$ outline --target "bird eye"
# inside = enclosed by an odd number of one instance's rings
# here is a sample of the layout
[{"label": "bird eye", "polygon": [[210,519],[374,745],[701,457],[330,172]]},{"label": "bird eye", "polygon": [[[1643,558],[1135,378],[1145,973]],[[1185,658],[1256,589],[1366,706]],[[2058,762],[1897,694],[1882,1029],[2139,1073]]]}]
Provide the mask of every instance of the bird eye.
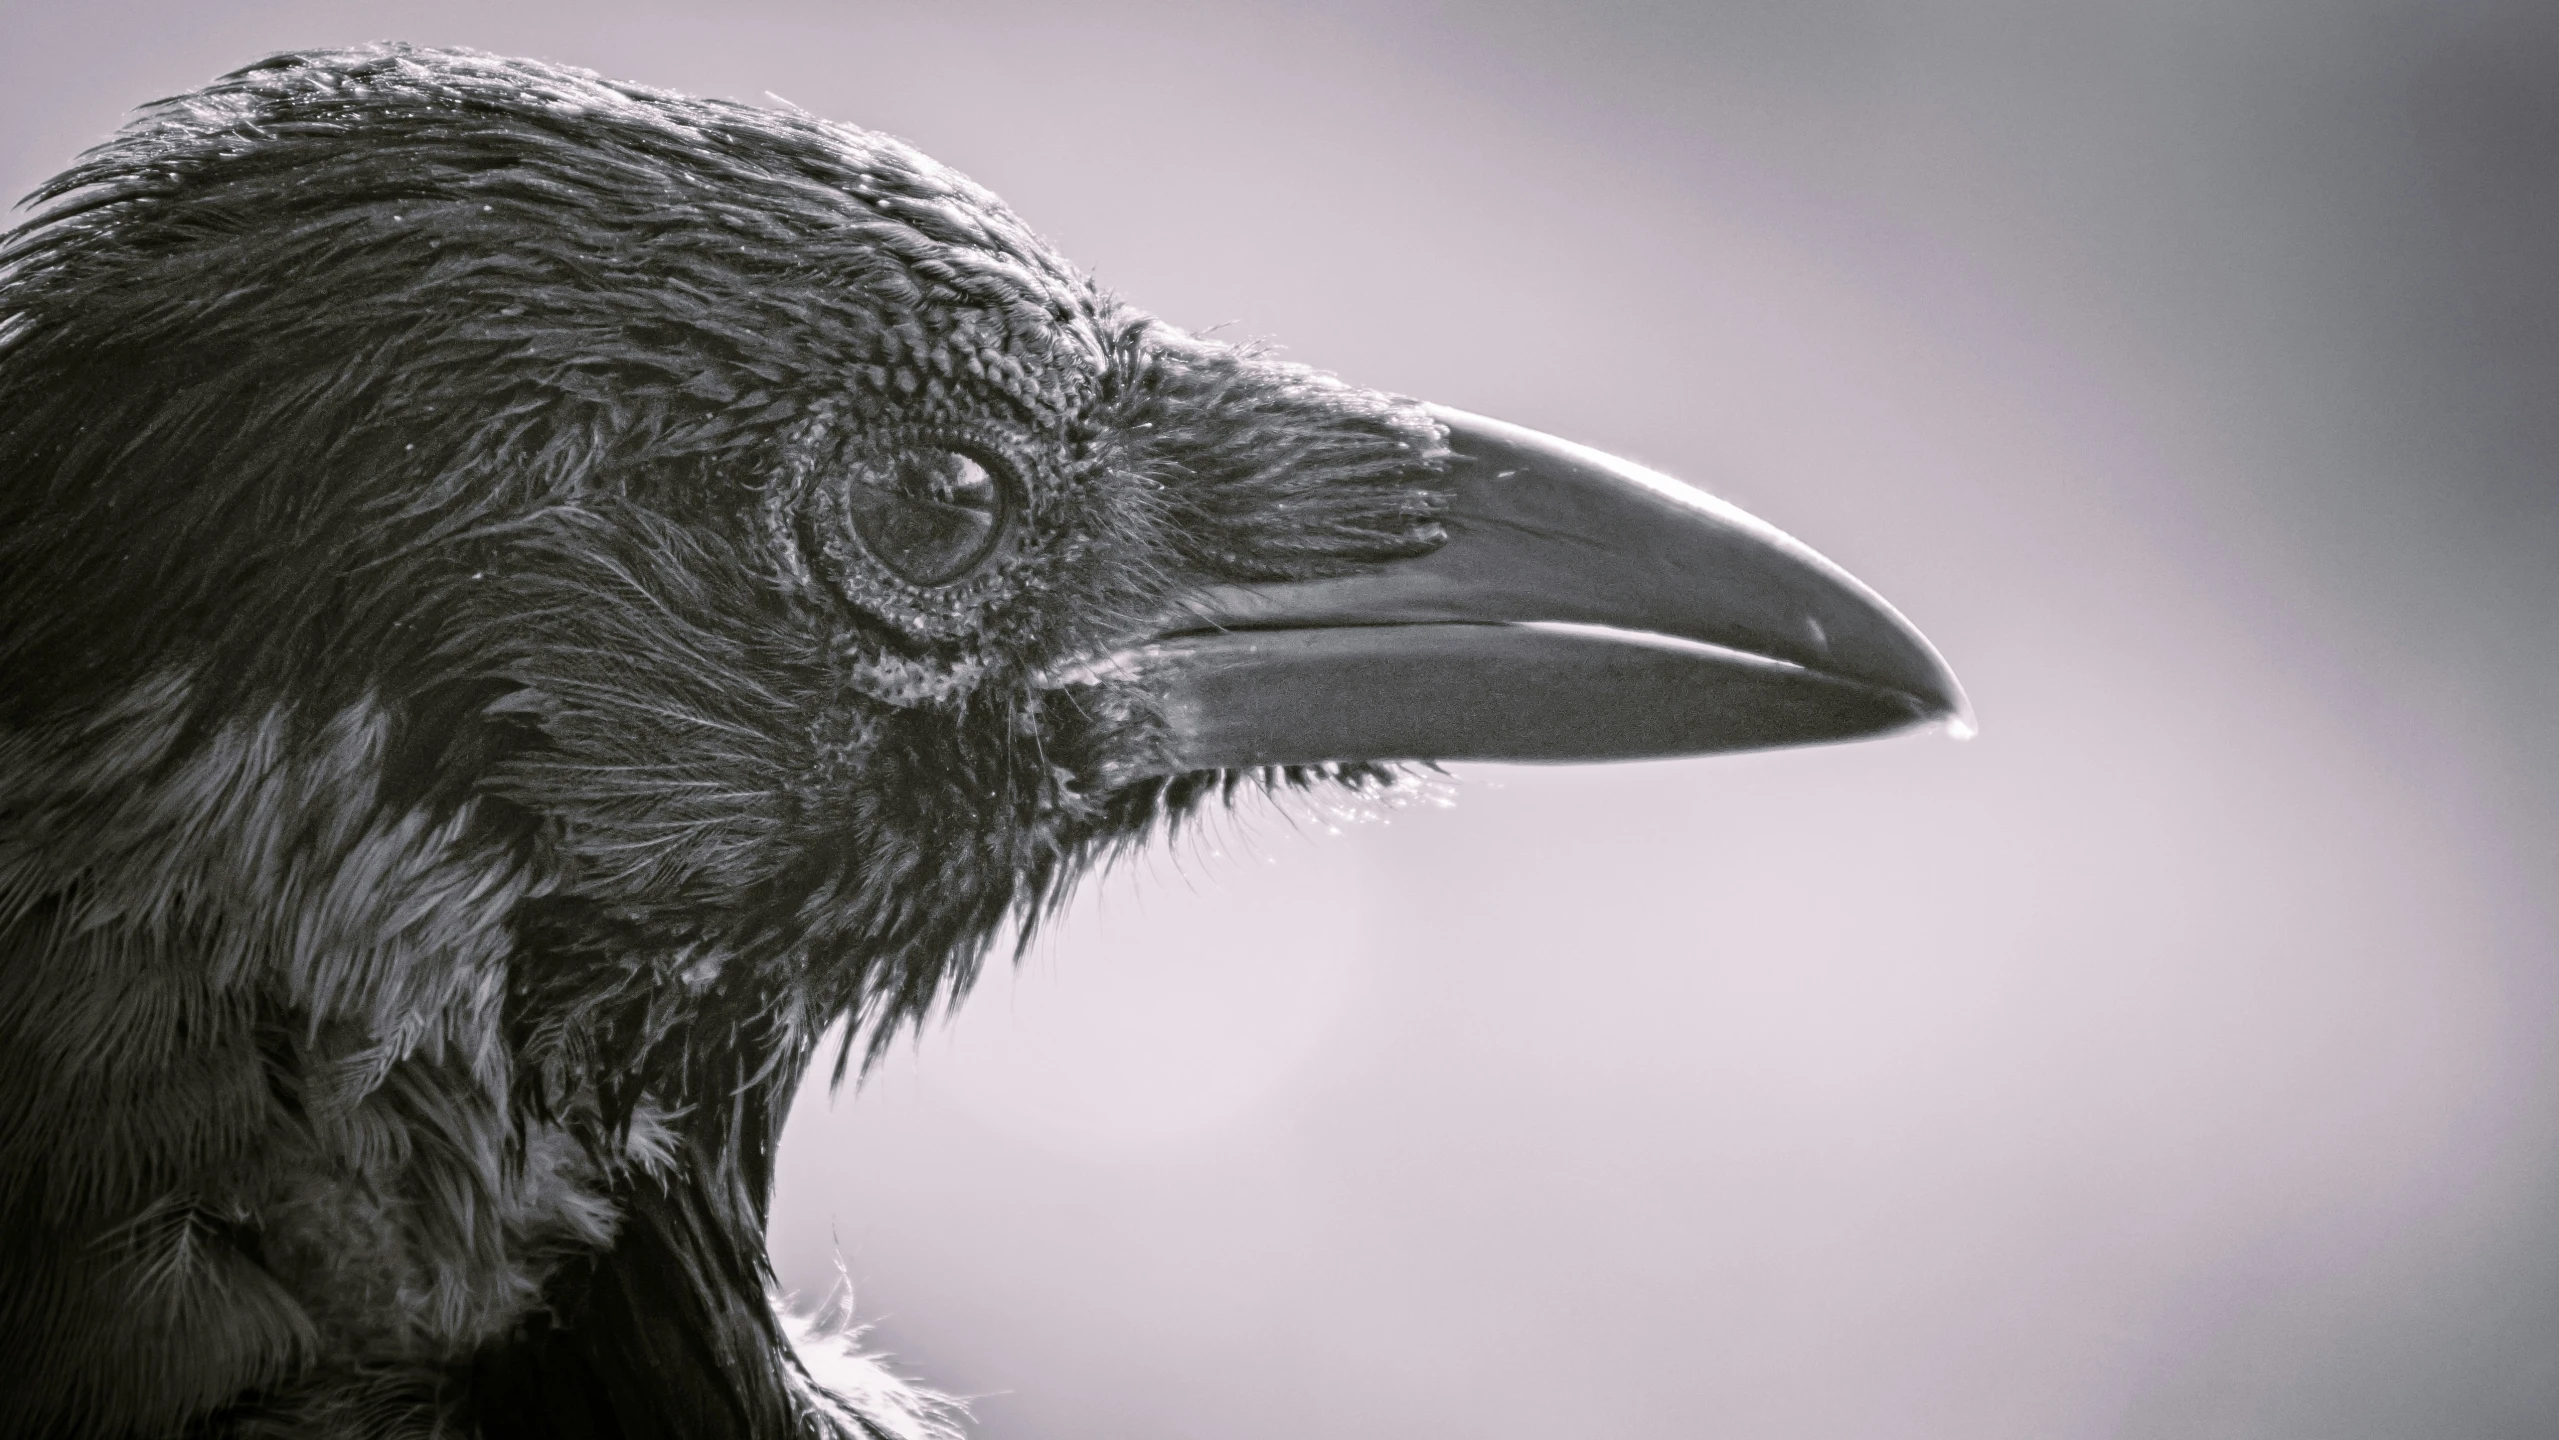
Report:
[{"label": "bird eye", "polygon": [[978,566],[995,548],[1002,535],[1011,505],[1008,490],[979,458],[954,450],[934,448],[909,451],[855,481],[848,496],[853,527],[870,553],[899,577],[917,585],[941,585],[960,578]]}]

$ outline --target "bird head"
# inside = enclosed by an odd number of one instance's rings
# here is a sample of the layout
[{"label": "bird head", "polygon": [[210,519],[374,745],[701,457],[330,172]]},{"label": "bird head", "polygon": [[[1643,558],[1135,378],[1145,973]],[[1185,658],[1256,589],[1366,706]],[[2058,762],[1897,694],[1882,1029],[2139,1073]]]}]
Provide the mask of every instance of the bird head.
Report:
[{"label": "bird head", "polygon": [[[1093,862],[1202,806],[1283,787],[1393,788],[1408,761],[1619,759],[1841,740],[1963,715],[1955,682],[1916,631],[1840,569],[1753,518],[1634,464],[1518,427],[1374,391],[1162,323],[1087,280],[981,188],[897,142],[797,113],[686,98],[533,62],[394,46],[279,57],[154,107],[38,194],[39,214],[0,244],[0,1038],[0,1220],[39,1240],[0,1250],[1,1332],[59,1377],[51,1407],[164,1428],[255,1391],[276,1403],[471,1365],[483,1419],[556,1373],[642,1434],[651,1395],[686,1397],[683,1424],[792,1413],[780,1334],[754,1294],[778,1114],[823,1029],[881,1041],[966,985],[1007,917],[1037,917]],[[522,1328],[538,1294],[577,1336],[579,1360]]]},{"label": "bird head", "polygon": [[530,62],[396,47],[277,58],[156,108],[41,193],[48,209],[9,242],[0,290],[10,724],[37,734],[112,713],[175,753],[272,714],[289,737],[337,736],[328,783],[511,856],[518,988],[563,1053],[646,1044],[663,996],[715,997],[795,1038],[849,1010],[875,1038],[963,984],[1001,921],[1045,904],[1091,859],[1200,803],[1274,785],[1388,786],[1400,760],[1621,758],[1848,738],[1958,713],[1954,682],[1914,631],[1847,575],[1763,524],[1638,467],[1530,432],[1366,389],[1160,323],[1080,275],[985,190],[895,141],[795,113],[685,98]]}]

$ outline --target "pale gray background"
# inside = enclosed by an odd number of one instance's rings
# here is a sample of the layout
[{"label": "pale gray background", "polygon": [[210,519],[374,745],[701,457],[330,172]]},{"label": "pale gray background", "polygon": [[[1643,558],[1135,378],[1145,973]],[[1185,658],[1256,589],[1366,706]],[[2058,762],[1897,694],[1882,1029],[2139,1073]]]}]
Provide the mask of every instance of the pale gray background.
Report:
[{"label": "pale gray background", "polygon": [[1328,835],[1320,818],[1253,815],[1118,878],[857,1097],[809,1096],[789,1132],[773,1248],[787,1283],[820,1290],[840,1249],[880,1341],[932,1382],[973,1394],[988,1437],[2242,1437],[2526,1437],[2559,1434],[2559,959],[2550,886],[2558,853],[2559,7],[2425,4],[1572,3],[1242,6],[12,5],[0,42],[0,185],[21,194],[141,102],[280,48],[393,36],[535,54],[688,90],[791,102],[905,136],[990,184],[1104,280],[1179,322],[1280,339],[1296,359],[1633,454],[1753,507],[1873,581],[1942,644],[1976,697],[1986,733],[1724,761],[1463,773],[1454,802]]}]

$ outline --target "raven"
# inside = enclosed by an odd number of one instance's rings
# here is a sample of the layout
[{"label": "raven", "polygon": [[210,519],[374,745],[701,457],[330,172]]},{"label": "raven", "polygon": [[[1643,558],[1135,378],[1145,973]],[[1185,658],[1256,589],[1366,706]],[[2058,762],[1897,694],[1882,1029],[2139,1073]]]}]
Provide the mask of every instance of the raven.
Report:
[{"label": "raven", "polygon": [[0,1407],[23,1433],[68,1436],[843,1436],[935,1433],[946,1415],[876,1371],[821,1385],[769,1300],[763,1231],[783,1108],[837,1024],[836,1076],[967,987],[997,934],[1035,923],[1085,870],[1204,806],[1296,786],[1391,791],[1418,761],[1626,759],[1844,739],[1964,716],[1955,681],[1917,632],[1841,570],[1753,518],[1634,465],[1532,431],[1370,390],[1158,322],[1080,275],[984,190],[895,141],[796,112],[693,99],[542,63],[400,46],[278,56],[156,105],[39,192],[0,257]]}]

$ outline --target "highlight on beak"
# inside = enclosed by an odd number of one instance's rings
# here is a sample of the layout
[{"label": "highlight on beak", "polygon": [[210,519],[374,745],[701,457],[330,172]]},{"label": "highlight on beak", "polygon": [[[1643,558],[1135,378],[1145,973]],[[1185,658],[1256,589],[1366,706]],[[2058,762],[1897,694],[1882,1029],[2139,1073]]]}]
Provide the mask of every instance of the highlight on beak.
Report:
[{"label": "highlight on beak", "polygon": [[1935,722],[1969,735],[1969,708],[1953,675],[1926,640],[1879,596],[1809,548],[1736,508],[1631,462],[1511,424],[1434,406],[1456,460],[1433,484],[1448,492],[1447,543],[1429,554],[1336,579],[1219,588],[1198,596],[1169,631],[1116,653],[1108,665],[1152,690],[1167,728],[1163,772],[1362,760],[1574,761],[1677,756],[1848,740]]}]

